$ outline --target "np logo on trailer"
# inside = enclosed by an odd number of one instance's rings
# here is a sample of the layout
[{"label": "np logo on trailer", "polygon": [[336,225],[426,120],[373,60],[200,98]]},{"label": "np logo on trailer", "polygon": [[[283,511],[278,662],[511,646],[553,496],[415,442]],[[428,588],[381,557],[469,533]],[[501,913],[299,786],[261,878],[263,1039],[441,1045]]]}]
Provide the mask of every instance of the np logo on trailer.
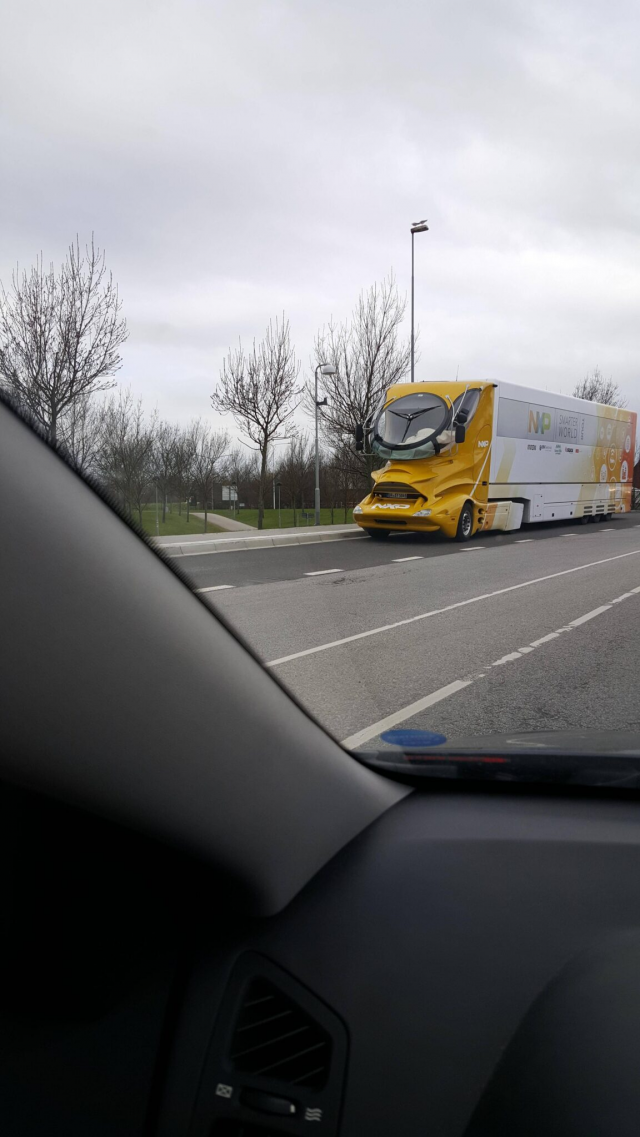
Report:
[{"label": "np logo on trailer", "polygon": [[528,420],[528,433],[530,434],[543,436],[551,431],[552,425],[552,417],[550,413],[542,411],[535,411],[530,408]]}]

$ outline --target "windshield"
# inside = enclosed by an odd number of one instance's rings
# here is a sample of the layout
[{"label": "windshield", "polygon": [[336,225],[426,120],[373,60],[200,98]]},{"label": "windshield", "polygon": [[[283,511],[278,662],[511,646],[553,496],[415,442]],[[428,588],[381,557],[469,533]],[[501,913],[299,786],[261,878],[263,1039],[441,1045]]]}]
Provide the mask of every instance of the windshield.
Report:
[{"label": "windshield", "polygon": [[[637,221],[629,174],[640,80],[632,45],[640,14],[618,0],[587,15],[579,6],[468,5],[462,25],[452,5],[294,3],[111,5],[70,2],[34,17],[20,4],[3,30],[3,209],[0,215],[0,390],[194,590],[204,617],[221,616],[273,676],[345,749],[363,760],[410,762],[449,778],[442,756],[507,758],[509,771],[531,769],[535,751],[559,762],[570,754],[635,758],[640,738],[640,452],[638,441],[640,326],[635,313]],[[31,521],[54,525],[67,508],[41,484]],[[209,714],[199,706],[166,708],[169,715]],[[261,714],[247,693],[246,715]]]},{"label": "windshield", "polygon": [[431,453],[435,453],[434,442],[451,419],[451,407],[439,396],[421,392],[395,399],[380,412],[373,424],[373,446],[379,453],[415,451],[416,455],[424,450],[426,443]]}]

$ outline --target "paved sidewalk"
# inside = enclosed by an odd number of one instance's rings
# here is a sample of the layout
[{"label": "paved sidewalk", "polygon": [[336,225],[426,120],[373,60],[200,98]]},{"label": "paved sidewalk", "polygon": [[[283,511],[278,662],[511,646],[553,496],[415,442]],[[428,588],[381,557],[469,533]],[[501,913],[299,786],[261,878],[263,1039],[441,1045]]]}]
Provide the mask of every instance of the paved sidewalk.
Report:
[{"label": "paved sidewalk", "polygon": [[157,538],[152,538],[158,548],[164,549],[168,555],[199,555],[206,553],[239,551],[274,546],[296,545],[346,539],[362,536],[362,530],[355,524],[327,526],[305,526],[277,529],[240,531]]},{"label": "paved sidewalk", "polygon": [[[245,531],[258,532],[255,527],[228,517],[211,512],[207,512],[207,520],[216,525],[223,530],[232,532]],[[204,520],[204,513],[199,512],[191,514],[195,517]]]}]

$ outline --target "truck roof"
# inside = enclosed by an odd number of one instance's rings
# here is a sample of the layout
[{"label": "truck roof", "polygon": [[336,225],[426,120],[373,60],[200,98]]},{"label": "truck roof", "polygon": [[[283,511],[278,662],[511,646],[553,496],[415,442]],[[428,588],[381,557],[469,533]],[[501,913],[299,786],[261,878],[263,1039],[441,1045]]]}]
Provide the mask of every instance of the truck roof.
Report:
[{"label": "truck roof", "polygon": [[637,415],[629,409],[594,402],[567,395],[516,383],[491,379],[477,380],[437,380],[415,383],[405,382],[392,385],[387,392],[397,398],[402,395],[420,392],[432,392],[437,394],[440,387],[453,400],[468,388],[485,388],[491,386],[497,389],[500,397],[520,401],[524,401],[538,406],[571,411],[614,418],[618,421],[632,421]]}]

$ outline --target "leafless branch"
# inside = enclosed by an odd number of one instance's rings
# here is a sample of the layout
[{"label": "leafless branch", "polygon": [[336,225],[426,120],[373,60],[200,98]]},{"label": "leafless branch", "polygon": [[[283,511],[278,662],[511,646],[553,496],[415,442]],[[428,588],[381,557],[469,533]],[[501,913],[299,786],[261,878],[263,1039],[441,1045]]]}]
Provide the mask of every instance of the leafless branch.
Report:
[{"label": "leafless branch", "polygon": [[238,348],[230,350],[223,364],[218,387],[211,397],[213,407],[223,414],[231,413],[237,425],[260,454],[261,462],[258,529],[263,527],[264,501],[269,451],[273,443],[286,437],[299,396],[297,385],[299,366],[290,338],[290,326],[283,313],[282,321],[270,322],[263,340],[258,344],[254,341],[252,348],[247,354],[240,343]]},{"label": "leafless branch", "polygon": [[612,377],[606,379],[599,368],[595,367],[591,373],[587,374],[583,380],[575,385],[573,396],[606,405],[611,405],[623,408],[626,406],[626,402],[622,397],[619,386],[613,381]]},{"label": "leafless branch", "polygon": [[121,314],[122,305],[111,274],[107,272],[104,255],[92,241],[82,254],[77,237],[70,247],[65,261],[57,273],[52,265],[45,271],[42,255],[28,273],[15,270],[9,292],[0,284],[0,384],[8,388],[18,402],[31,412],[53,441],[57,440],[60,421],[77,400],[113,386],[112,378],[122,365],[119,349],[127,337],[126,322]]},{"label": "leafless branch", "polygon": [[[406,299],[399,295],[394,275],[390,273],[381,283],[377,283],[361,294],[350,320],[338,325],[332,322],[317,334],[314,347],[315,364],[328,363],[335,367],[337,374],[322,377],[322,394],[328,395],[328,407],[322,408],[321,427],[323,436],[332,448],[340,452],[362,479],[368,481],[372,462],[369,455],[346,454],[345,446],[353,437],[356,425],[366,421],[389,386],[403,380],[410,367],[410,341],[400,342],[400,329],[406,309]],[[304,405],[309,414],[314,414],[315,386],[313,376],[306,386]]]}]

